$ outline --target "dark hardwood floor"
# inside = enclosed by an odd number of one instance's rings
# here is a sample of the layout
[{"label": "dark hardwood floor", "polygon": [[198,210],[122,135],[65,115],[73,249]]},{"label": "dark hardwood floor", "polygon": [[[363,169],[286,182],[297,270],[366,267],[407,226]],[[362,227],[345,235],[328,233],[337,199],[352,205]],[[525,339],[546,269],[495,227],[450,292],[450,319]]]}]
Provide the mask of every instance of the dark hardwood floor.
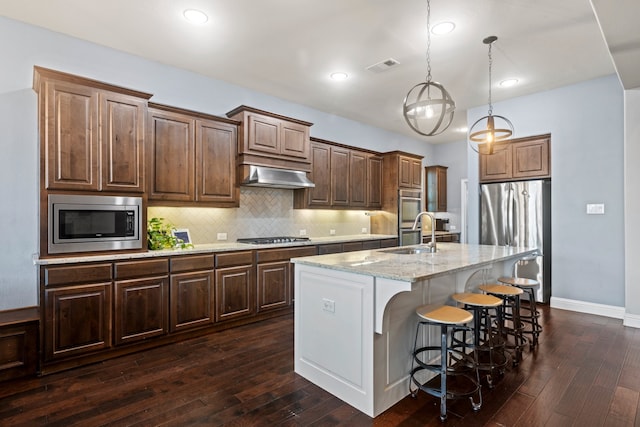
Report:
[{"label": "dark hardwood floor", "polygon": [[422,393],[414,399],[409,396],[375,419],[371,419],[293,372],[293,316],[286,316],[151,350],[39,378],[29,378],[0,383],[0,426],[92,426],[219,425],[242,426],[431,426],[640,426],[640,329],[624,328],[619,320],[553,309],[542,306],[543,331],[537,351],[525,351],[524,359],[518,367],[508,369],[503,379],[493,389],[483,388],[484,405],[479,412],[472,412],[467,400],[453,401],[449,404],[449,418],[444,424],[439,421],[437,400]]}]

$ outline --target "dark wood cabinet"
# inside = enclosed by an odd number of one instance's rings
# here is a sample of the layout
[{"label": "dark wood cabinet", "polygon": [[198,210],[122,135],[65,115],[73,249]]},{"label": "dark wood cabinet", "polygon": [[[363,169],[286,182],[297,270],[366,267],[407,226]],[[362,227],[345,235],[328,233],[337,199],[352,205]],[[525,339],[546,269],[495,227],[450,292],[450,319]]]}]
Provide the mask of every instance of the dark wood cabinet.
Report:
[{"label": "dark wood cabinet", "polygon": [[430,212],[447,212],[447,167],[438,165],[434,166],[429,166],[425,168],[426,192],[426,210]]},{"label": "dark wood cabinet", "polygon": [[215,316],[215,306],[214,285],[215,281],[214,266],[214,255],[203,255],[173,257],[171,261],[170,304],[170,331],[173,332],[208,325],[214,322]]},{"label": "dark wood cabinet", "polygon": [[479,154],[479,166],[480,182],[508,181],[514,180],[550,177],[550,135],[543,135],[516,139],[496,145],[494,153],[490,155],[484,154]]},{"label": "dark wood cabinet", "polygon": [[310,178],[316,187],[310,189],[296,190],[294,194],[294,208],[302,209],[307,208],[362,209],[380,209],[382,201],[382,170],[383,166],[382,157],[374,153],[352,148],[328,141],[311,138],[311,156],[312,160]]},{"label": "dark wood cabinet", "polygon": [[166,334],[168,330],[168,275],[154,277],[115,281],[114,328],[115,345],[119,345],[144,340],[149,338]]},{"label": "dark wood cabinet", "polygon": [[0,311],[0,381],[27,376],[35,375],[38,367],[38,357],[39,349],[38,345],[39,329],[39,316],[38,307],[27,307],[11,310]]},{"label": "dark wood cabinet", "polygon": [[41,169],[44,179],[44,188],[48,190],[110,191],[144,193],[144,154],[143,149],[145,133],[144,128],[146,104],[151,95],[40,67],[34,67],[34,90],[38,93],[40,138],[43,156]]},{"label": "dark wood cabinet", "polygon": [[168,330],[168,281],[168,261],[167,258],[114,262],[114,344],[118,345],[145,340],[149,338],[166,334]]},{"label": "dark wood cabinet", "polygon": [[379,209],[382,207],[383,171],[383,161],[381,156],[370,154],[367,157],[367,172],[366,185],[365,187],[367,192],[367,208],[374,209]]},{"label": "dark wood cabinet", "polygon": [[44,290],[44,305],[45,309],[44,324],[44,360],[51,360],[89,353],[111,348],[112,282],[105,283],[85,284],[53,288]]},{"label": "dark wood cabinet", "polygon": [[255,313],[255,281],[254,283],[255,272],[253,264],[253,253],[250,251],[244,251],[215,255],[215,262],[216,266],[215,275],[215,287],[216,309],[215,317],[217,322],[249,317]]},{"label": "dark wood cabinet", "polygon": [[421,189],[422,184],[421,179],[422,168],[421,159],[402,155],[398,155],[398,186],[404,188],[410,188]]},{"label": "dark wood cabinet", "polygon": [[237,137],[237,122],[162,105],[150,103],[149,114],[148,156],[149,160],[148,176],[149,186],[148,197],[150,204],[168,204],[207,206],[239,206],[239,190],[236,185],[236,172],[235,165]]},{"label": "dark wood cabinet", "polygon": [[310,171],[310,147],[309,132],[311,123],[242,105],[227,113],[227,117],[241,122],[238,138],[238,164],[243,165],[251,164],[265,166],[306,171]]},{"label": "dark wood cabinet", "polygon": [[349,163],[350,153],[348,149],[337,147],[331,147],[331,164],[330,168],[331,188],[331,205],[344,207],[348,206],[350,202],[349,185]]}]

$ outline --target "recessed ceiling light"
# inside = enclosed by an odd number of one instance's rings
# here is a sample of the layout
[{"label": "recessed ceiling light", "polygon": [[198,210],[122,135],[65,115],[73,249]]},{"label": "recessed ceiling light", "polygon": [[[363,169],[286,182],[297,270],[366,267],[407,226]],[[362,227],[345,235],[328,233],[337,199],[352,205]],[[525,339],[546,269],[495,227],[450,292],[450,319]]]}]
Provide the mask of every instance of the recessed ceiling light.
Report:
[{"label": "recessed ceiling light", "polygon": [[507,88],[510,87],[517,85],[519,81],[518,79],[513,78],[511,79],[507,79],[500,82],[500,86],[503,87]]},{"label": "recessed ceiling light", "polygon": [[452,22],[442,22],[437,24],[436,24],[432,27],[431,32],[436,35],[440,35],[447,34],[451,32],[455,29],[455,24]]},{"label": "recessed ceiling light", "polygon": [[330,74],[330,78],[333,80],[340,81],[345,80],[348,78],[348,74],[344,72],[335,72]]},{"label": "recessed ceiling light", "polygon": [[203,12],[199,10],[192,9],[188,9],[183,12],[183,16],[190,22],[194,24],[203,24],[207,22],[208,20],[208,16]]}]

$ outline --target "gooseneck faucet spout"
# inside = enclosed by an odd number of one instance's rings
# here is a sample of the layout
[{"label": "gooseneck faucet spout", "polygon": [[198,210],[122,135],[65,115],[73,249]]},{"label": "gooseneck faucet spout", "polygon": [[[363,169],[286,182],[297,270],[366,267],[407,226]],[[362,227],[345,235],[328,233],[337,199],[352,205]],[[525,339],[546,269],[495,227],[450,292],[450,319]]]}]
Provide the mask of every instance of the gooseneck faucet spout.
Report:
[{"label": "gooseneck faucet spout", "polygon": [[431,241],[426,245],[430,248],[430,252],[436,252],[436,248],[435,227],[435,219],[434,215],[428,212],[424,211],[418,214],[415,219],[413,225],[412,230],[416,230],[418,223],[419,219],[424,215],[430,216],[431,221]]}]

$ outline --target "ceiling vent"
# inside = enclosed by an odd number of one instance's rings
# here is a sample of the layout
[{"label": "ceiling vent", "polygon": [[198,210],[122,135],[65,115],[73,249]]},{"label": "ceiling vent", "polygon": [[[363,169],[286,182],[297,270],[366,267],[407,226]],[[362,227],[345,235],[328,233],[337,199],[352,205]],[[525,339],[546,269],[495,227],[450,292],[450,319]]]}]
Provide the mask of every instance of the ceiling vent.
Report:
[{"label": "ceiling vent", "polygon": [[386,71],[395,66],[401,63],[398,61],[392,58],[388,58],[388,59],[382,61],[378,63],[372,65],[366,68],[368,70],[375,73],[380,73]]}]

